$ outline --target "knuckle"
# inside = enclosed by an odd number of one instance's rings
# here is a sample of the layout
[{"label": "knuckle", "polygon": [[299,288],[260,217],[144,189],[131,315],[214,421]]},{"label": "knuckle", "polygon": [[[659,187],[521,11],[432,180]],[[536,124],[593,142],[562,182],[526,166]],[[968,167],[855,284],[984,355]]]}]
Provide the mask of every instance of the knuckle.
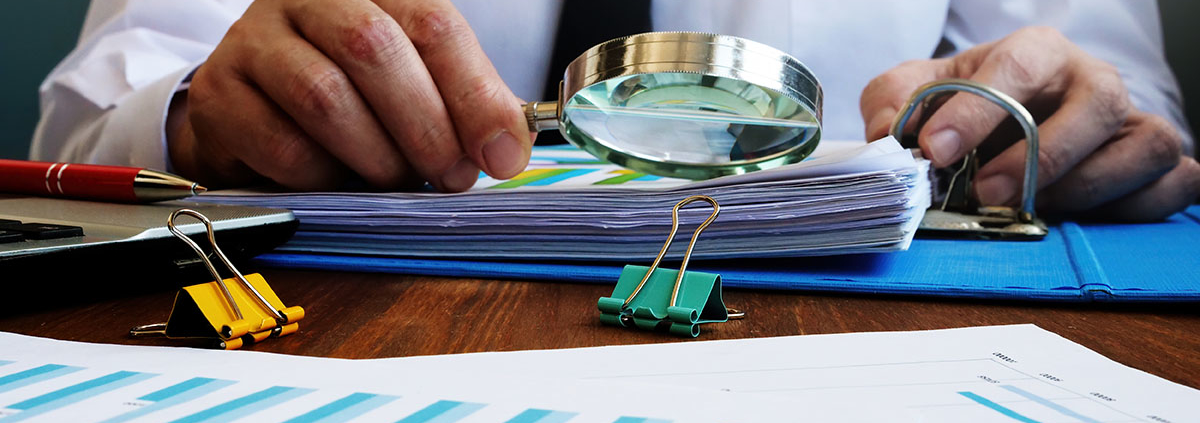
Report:
[{"label": "knuckle", "polygon": [[901,66],[881,74],[872,79],[868,84],[868,89],[879,89],[889,87],[896,87],[909,82],[908,79],[903,76],[902,68],[905,64],[899,65]]},{"label": "knuckle", "polygon": [[1184,184],[1188,189],[1188,193],[1184,196],[1188,204],[1193,203],[1200,199],[1200,164],[1194,159],[1190,157],[1184,157],[1179,165],[1182,169]]},{"label": "knuckle", "polygon": [[194,75],[188,88],[188,103],[189,109],[194,110],[201,109],[214,102],[216,88],[215,83],[203,65]]},{"label": "knuckle", "polygon": [[1038,25],[1025,27],[1015,32],[1014,35],[1019,39],[1040,44],[1044,44],[1048,42],[1060,42],[1068,40],[1058,29],[1050,26]]},{"label": "knuckle", "polygon": [[888,73],[897,73],[901,74],[910,73],[916,73],[925,68],[934,60],[926,59],[910,59],[902,62],[893,68],[892,72]]},{"label": "knuckle", "polygon": [[914,86],[914,79],[905,72],[908,61],[899,66],[877,76],[867,83],[860,98],[860,110],[865,113],[887,108],[900,109],[910,92],[905,87]]},{"label": "knuckle", "polygon": [[328,117],[337,113],[345,102],[347,94],[353,89],[350,83],[343,73],[335,67],[321,64],[311,64],[300,69],[294,77],[291,86],[291,93],[304,113],[314,117]]},{"label": "knuckle", "polygon": [[310,164],[312,156],[309,144],[305,136],[300,132],[285,130],[275,130],[267,141],[265,148],[266,157],[270,157],[279,168],[300,171]]},{"label": "knuckle", "polygon": [[453,131],[444,125],[430,122],[421,130],[421,134],[410,142],[412,156],[407,157],[408,161],[420,167],[428,169],[434,169],[438,172],[452,165],[454,163],[440,158],[461,155],[447,150],[457,144]]},{"label": "knuckle", "polygon": [[370,16],[359,20],[355,23],[347,26],[343,30],[342,45],[353,58],[368,66],[381,66],[390,64],[396,60],[399,50],[396,46],[404,39],[404,34],[391,18]]},{"label": "knuckle", "polygon": [[1038,149],[1038,178],[1040,186],[1052,182],[1057,179],[1065,170],[1065,159],[1062,152],[1056,149],[1042,147]]},{"label": "knuckle", "polygon": [[234,22],[225,33],[223,42],[228,42],[225,40],[241,40],[249,38],[254,27],[254,24],[248,22],[250,18],[246,17],[241,18],[243,19],[239,19]]},{"label": "knuckle", "polygon": [[1036,88],[1043,76],[1042,62],[1035,57],[1032,49],[1015,47],[997,48],[989,57],[1013,84],[1026,88]]},{"label": "knuckle", "polygon": [[212,70],[207,63],[199,69],[193,77],[187,92],[188,116],[194,122],[220,122],[222,114],[228,106],[226,91],[230,82],[223,79],[219,76],[213,75]]},{"label": "knuckle", "polygon": [[1149,132],[1149,136],[1144,147],[1153,163],[1165,167],[1173,167],[1183,154],[1182,138],[1169,121],[1156,115],[1148,118],[1145,124]]},{"label": "knuckle", "polygon": [[449,100],[453,103],[454,107],[470,107],[477,104],[492,105],[502,104],[500,100],[503,90],[489,78],[484,75],[478,75],[470,78],[465,83],[459,84],[461,86]]},{"label": "knuckle", "polygon": [[429,8],[415,13],[409,25],[405,26],[404,30],[418,50],[425,51],[439,45],[464,45],[463,42],[470,40],[472,32],[466,23],[457,17],[453,11],[440,8]]},{"label": "knuckle", "polygon": [[1132,109],[1128,93],[1121,78],[1113,67],[1108,70],[1096,72],[1089,77],[1088,88],[1092,103],[1096,105],[1095,110],[1101,122],[1114,131],[1126,121]]}]

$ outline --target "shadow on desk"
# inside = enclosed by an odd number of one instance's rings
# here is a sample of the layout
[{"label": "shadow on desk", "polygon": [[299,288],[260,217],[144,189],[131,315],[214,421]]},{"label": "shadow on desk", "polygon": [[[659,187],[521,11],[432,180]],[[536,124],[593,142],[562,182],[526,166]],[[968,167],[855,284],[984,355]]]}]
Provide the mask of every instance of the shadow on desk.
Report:
[{"label": "shadow on desk", "polygon": [[[140,267],[112,262],[105,266],[77,266],[64,269],[61,264],[45,263],[38,266],[47,270],[35,274],[6,278],[5,295],[0,295],[0,317],[33,312],[84,307],[98,303],[110,302],[155,295],[172,295],[184,286],[207,282],[213,279],[208,270],[202,265],[177,266],[172,263]],[[258,271],[247,260],[233,259],[241,271],[251,273]],[[228,272],[221,272],[224,277],[232,277]]]}]

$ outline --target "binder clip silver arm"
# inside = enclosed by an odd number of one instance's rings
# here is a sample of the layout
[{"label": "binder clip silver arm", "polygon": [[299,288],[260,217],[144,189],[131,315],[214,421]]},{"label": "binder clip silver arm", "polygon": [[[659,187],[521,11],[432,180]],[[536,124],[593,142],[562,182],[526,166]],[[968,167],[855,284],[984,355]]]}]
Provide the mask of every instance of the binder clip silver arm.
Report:
[{"label": "binder clip silver arm", "polygon": [[[704,195],[693,195],[682,200],[675,205],[672,211],[672,225],[669,235],[649,269],[632,292],[625,300],[622,308],[628,307],[630,302],[635,298],[650,279],[661,263],[678,231],[679,223],[679,212],[682,207],[693,202],[702,201],[709,203],[713,208],[712,214],[697,227],[692,236],[685,253],[672,290],[672,294],[668,305],[672,307],[676,306],[679,292],[685,273],[695,245],[700,233],[716,220],[720,212],[720,207],[714,198]],[[727,308],[728,319],[740,319],[745,317],[745,313],[737,309]]]},{"label": "binder clip silver arm", "polygon": [[[274,308],[262,294],[250,283],[221,250],[216,242],[212,223],[207,217],[196,211],[184,208],[176,210],[168,217],[167,226],[170,232],[189,246],[196,253],[208,270],[225,298],[225,302],[230,308],[237,320],[243,319],[244,316],[237,302],[207,254],[205,254],[201,247],[178,228],[175,222],[180,215],[187,215],[195,218],[204,224],[212,249],[212,254],[218,258],[261,306],[263,310],[268,311],[278,324],[273,330],[278,332],[282,326],[288,322],[288,318],[278,310]],[[138,336],[160,335],[166,332],[166,323],[159,323],[136,327],[131,331],[131,335]],[[222,333],[224,337],[229,338],[232,334]]]},{"label": "binder clip silver arm", "polygon": [[974,150],[967,154],[961,165],[953,174],[945,197],[938,208],[928,210],[920,225],[920,230],[944,236],[992,239],[1019,239],[1034,240],[1043,238],[1048,232],[1046,225],[1036,216],[1035,199],[1037,190],[1038,136],[1037,123],[1024,106],[1011,97],[991,87],[974,81],[962,79],[946,79],[925,84],[917,89],[891,125],[890,134],[898,140],[902,139],[904,129],[919,106],[928,109],[930,103],[939,97],[957,92],[965,92],[977,95],[1001,107],[1012,115],[1024,130],[1027,145],[1022,196],[1019,208],[975,205],[972,193],[972,179],[978,167],[978,158]]}]

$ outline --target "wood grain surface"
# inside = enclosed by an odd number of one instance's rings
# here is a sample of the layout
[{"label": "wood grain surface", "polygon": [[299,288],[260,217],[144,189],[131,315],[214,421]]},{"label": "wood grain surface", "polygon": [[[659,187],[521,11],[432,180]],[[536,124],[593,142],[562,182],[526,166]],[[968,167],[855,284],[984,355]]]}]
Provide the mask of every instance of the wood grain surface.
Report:
[{"label": "wood grain surface", "polygon": [[[268,270],[262,272],[287,305],[302,305],[308,313],[297,334],[247,347],[252,350],[343,358],[371,358],[456,353],[688,341],[665,334],[602,326],[597,320],[596,299],[612,292],[608,285],[456,279],[372,274]],[[1092,349],[1116,361],[1191,387],[1200,388],[1200,316],[1196,304],[1170,305],[1055,304],[969,301],[889,296],[852,296],[740,290],[725,290],[726,304],[747,311],[747,319],[703,326],[700,340],[873,331],[921,330],[981,325],[1033,323]],[[78,341],[151,345],[174,345],[169,340],[127,338],[127,330],[136,325],[164,321],[170,311],[174,290],[107,297],[74,298],[58,305],[15,308],[6,305],[0,312],[0,331]]]}]

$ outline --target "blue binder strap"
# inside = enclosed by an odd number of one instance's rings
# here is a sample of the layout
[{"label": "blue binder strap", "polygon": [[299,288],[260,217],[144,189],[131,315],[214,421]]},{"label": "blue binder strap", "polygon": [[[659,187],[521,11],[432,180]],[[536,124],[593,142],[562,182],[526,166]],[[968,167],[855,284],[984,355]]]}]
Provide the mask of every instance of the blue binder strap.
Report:
[{"label": "blue binder strap", "polygon": [[[1083,302],[1092,301],[1133,302],[1200,302],[1200,204],[1160,222],[1133,224],[1087,223],[1068,222],[1051,226],[1049,235],[1040,242],[980,242],[934,239],[915,239],[907,252],[804,258],[699,262],[692,264],[695,271],[720,274],[723,287],[1004,299]],[[275,267],[410,274],[489,279],[545,280],[567,282],[614,283],[622,274],[621,264],[590,262],[535,263],[476,260],[437,260],[396,257],[289,254],[269,254],[258,257],[258,264]]]}]

